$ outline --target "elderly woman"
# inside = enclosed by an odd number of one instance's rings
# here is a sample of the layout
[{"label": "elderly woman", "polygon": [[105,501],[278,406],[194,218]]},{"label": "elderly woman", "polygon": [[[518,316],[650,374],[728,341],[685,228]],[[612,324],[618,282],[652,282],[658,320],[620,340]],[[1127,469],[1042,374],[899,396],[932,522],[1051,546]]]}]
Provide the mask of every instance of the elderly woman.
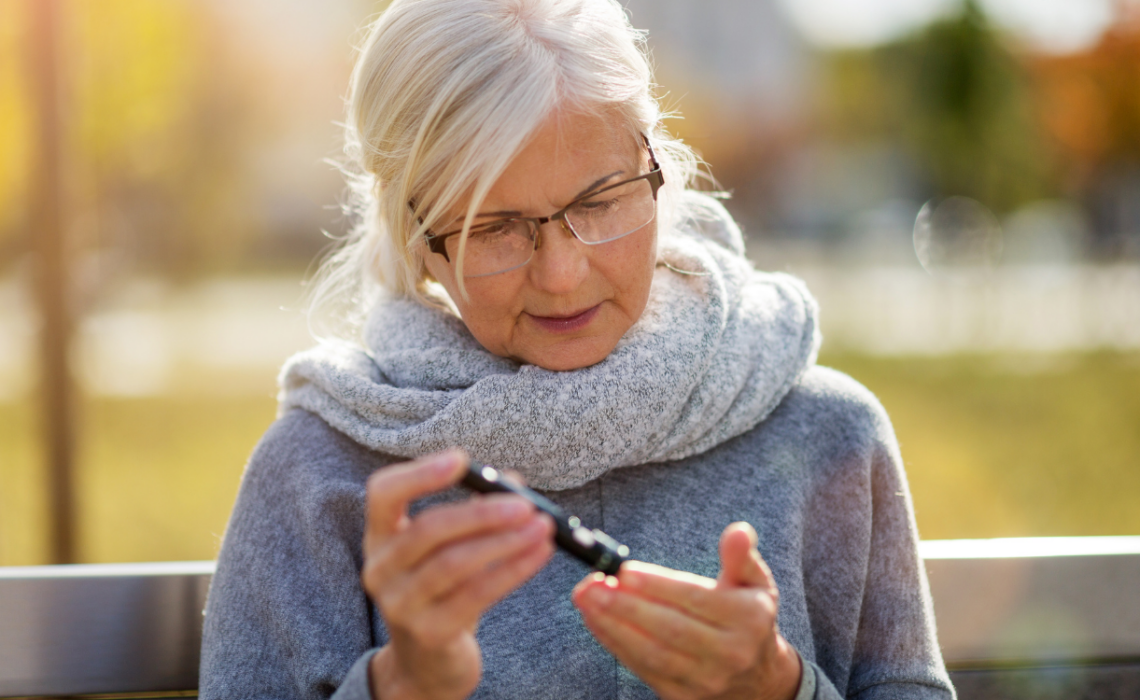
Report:
[{"label": "elderly woman", "polygon": [[[870,393],[845,376],[813,365],[819,342],[814,302],[795,278],[756,272],[744,257],[740,231],[717,201],[688,189],[696,172],[692,154],[663,131],[640,38],[615,0],[395,0],[374,24],[353,76],[348,133],[362,215],[356,233],[328,263],[317,301],[359,312],[358,341],[325,344],[292,359],[283,371],[280,416],[251,457],[223,544],[206,611],[201,686],[203,698],[953,698],[939,654],[906,480],[888,418]],[[551,520],[517,495],[471,496],[456,487],[470,460],[512,470],[568,511],[630,546],[633,558],[608,580],[553,549]]]}]

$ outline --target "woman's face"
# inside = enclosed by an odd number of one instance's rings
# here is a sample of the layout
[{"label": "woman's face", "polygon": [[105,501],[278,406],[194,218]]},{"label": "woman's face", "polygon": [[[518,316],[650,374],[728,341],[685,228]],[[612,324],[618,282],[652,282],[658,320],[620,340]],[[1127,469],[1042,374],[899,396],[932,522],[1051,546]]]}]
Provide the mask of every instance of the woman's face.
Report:
[{"label": "woman's face", "polygon": [[[656,261],[656,220],[628,236],[588,247],[554,221],[540,227],[540,244],[529,263],[517,269],[486,277],[466,278],[467,300],[460,293],[452,263],[424,248],[427,270],[447,290],[471,333],[489,352],[552,370],[571,370],[595,364],[605,358],[642,313],[647,303]],[[647,152],[615,118],[556,112],[498,179],[479,212],[515,212],[524,217],[549,216],[587,191],[643,174],[650,168]],[[465,203],[446,218],[460,219],[467,209]],[[476,219],[476,223],[501,218],[501,214]]]}]

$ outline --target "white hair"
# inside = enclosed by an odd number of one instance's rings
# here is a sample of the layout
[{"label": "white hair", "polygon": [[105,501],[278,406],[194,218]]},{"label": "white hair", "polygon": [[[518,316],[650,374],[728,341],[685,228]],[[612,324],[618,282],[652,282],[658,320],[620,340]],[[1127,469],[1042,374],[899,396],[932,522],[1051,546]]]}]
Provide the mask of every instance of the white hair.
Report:
[{"label": "white hair", "polygon": [[616,114],[634,138],[649,137],[664,174],[661,220],[667,226],[680,195],[699,174],[699,163],[690,149],[664,132],[642,34],[633,28],[618,0],[395,0],[372,24],[353,71],[345,132],[350,213],[355,225],[337,250],[323,261],[310,298],[310,316],[354,328],[377,298],[385,294],[408,297],[430,304],[447,303],[429,285],[423,261],[423,235],[446,214],[468,200],[465,231],[494,183],[550,115],[559,108],[593,114]]}]

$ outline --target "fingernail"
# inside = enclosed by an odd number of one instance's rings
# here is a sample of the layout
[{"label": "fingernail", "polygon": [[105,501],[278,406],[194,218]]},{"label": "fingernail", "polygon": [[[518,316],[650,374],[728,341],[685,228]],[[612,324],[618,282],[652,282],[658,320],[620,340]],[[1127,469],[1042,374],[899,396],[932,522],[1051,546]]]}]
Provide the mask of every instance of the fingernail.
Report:
[{"label": "fingernail", "polygon": [[456,457],[455,452],[451,450],[429,456],[428,466],[432,471],[438,474],[443,474],[452,472]]},{"label": "fingernail", "polygon": [[541,525],[541,531],[545,534],[553,534],[557,529],[552,517],[544,513],[538,513],[537,518]]},{"label": "fingernail", "polygon": [[618,579],[623,586],[634,589],[640,588],[643,582],[643,580],[639,573],[622,571],[619,574]]},{"label": "fingernail", "polygon": [[528,522],[523,531],[525,536],[528,538],[537,538],[545,534],[546,528],[545,524],[541,518],[535,518]]},{"label": "fingernail", "polygon": [[520,517],[530,510],[529,504],[516,498],[505,499],[497,504],[496,508],[500,516],[507,519],[514,519]]},{"label": "fingernail", "polygon": [[613,600],[614,593],[611,588],[603,586],[595,586],[587,591],[587,597],[590,602],[597,607],[602,608],[608,607]]}]

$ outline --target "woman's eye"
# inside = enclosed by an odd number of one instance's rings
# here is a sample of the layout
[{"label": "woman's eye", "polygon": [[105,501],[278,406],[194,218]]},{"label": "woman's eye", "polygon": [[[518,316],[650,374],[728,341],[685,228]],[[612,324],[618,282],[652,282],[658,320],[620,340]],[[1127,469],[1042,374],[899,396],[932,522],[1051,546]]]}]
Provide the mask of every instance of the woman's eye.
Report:
[{"label": "woman's eye", "polygon": [[619,202],[618,198],[610,198],[603,200],[597,200],[580,202],[576,208],[585,213],[589,213],[595,215],[607,212],[615,208]]},{"label": "woman's eye", "polygon": [[492,223],[480,228],[471,230],[469,235],[472,237],[480,237],[482,236],[489,237],[508,232],[510,227],[506,222],[500,223]]}]

